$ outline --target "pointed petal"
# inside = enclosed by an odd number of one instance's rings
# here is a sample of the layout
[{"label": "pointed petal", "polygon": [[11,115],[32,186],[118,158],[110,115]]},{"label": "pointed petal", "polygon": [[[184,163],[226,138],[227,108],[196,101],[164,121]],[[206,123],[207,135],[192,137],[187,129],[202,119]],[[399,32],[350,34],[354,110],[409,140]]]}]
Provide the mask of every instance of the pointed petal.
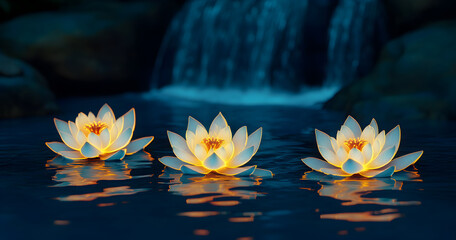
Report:
[{"label": "pointed petal", "polygon": [[320,153],[325,160],[329,163],[335,166],[340,166],[341,164],[341,163],[338,158],[335,152],[325,147],[318,147]]},{"label": "pointed petal", "polygon": [[336,141],[337,139],[338,146],[342,147],[348,152],[350,150],[346,144],[344,143],[349,139],[340,131],[338,131],[336,137]]},{"label": "pointed petal", "polygon": [[110,135],[111,139],[110,141],[111,143],[115,141],[119,136],[122,132],[123,127],[124,123],[124,118],[120,118],[116,120],[116,121],[110,130]]},{"label": "pointed petal", "polygon": [[228,126],[227,122],[222,113],[219,113],[216,117],[211,124],[209,131],[209,135],[213,136],[217,136],[218,132],[222,129]]},{"label": "pointed petal", "polygon": [[99,119],[103,119],[106,113],[107,113],[111,114],[112,118],[116,118],[115,117],[114,113],[110,106],[106,103],[100,108],[100,109],[97,115],[97,116]]},{"label": "pointed petal", "polygon": [[208,173],[212,171],[210,170],[200,166],[187,165],[183,165],[180,170],[185,174],[198,175],[202,174],[203,175],[207,174]]},{"label": "pointed petal", "polygon": [[229,142],[231,143],[225,145],[224,147],[220,147],[219,149],[215,150],[215,153],[225,162],[230,161],[233,153],[234,146],[232,142]]},{"label": "pointed petal", "polygon": [[159,161],[166,166],[167,166],[173,169],[177,170],[181,170],[181,167],[186,164],[186,163],[182,161],[175,157],[166,156],[166,157],[159,158]]},{"label": "pointed petal", "polygon": [[75,123],[71,121],[69,121],[68,124],[71,134],[74,138],[76,137],[79,130],[78,129]]},{"label": "pointed petal", "polygon": [[377,137],[379,131],[378,126],[378,125],[375,119],[373,118],[370,124],[370,126],[374,129],[375,137]]},{"label": "pointed petal", "polygon": [[88,118],[83,112],[79,113],[77,119],[76,117],[75,123],[79,130],[85,132],[83,133],[88,134],[88,130],[85,127],[86,125],[90,123]]},{"label": "pointed petal", "polygon": [[233,137],[234,149],[234,155],[235,155],[239,154],[243,149],[244,151],[247,142],[248,136],[247,132],[247,128],[248,127],[244,126],[238,129]]},{"label": "pointed petal", "polygon": [[372,146],[369,142],[368,144],[365,144],[367,145],[363,147],[362,152],[364,159],[364,163],[362,164],[365,164],[371,161],[372,159],[373,150],[372,152]]},{"label": "pointed petal", "polygon": [[102,149],[102,142],[100,136],[99,136],[96,134],[91,132],[88,136],[88,138],[87,139],[90,144],[96,148],[100,150]]},{"label": "pointed petal", "polygon": [[97,120],[95,116],[92,112],[89,112],[88,116],[89,122],[93,122]]},{"label": "pointed petal", "polygon": [[208,152],[207,151],[205,147],[201,144],[196,144],[194,151],[195,155],[200,161],[204,161],[207,157]]},{"label": "pointed petal", "polygon": [[302,160],[306,165],[314,170],[319,171],[321,171],[322,168],[333,169],[340,169],[322,160],[316,158],[310,157],[303,159]]},{"label": "pointed petal", "polygon": [[359,138],[361,135],[361,128],[359,124],[352,116],[348,116],[345,122],[344,121],[344,125],[348,127],[354,135],[355,138]]},{"label": "pointed petal", "polygon": [[317,144],[318,148],[323,147],[327,148],[328,150],[333,148],[332,147],[330,136],[323,132],[317,129],[316,128],[315,132]]},{"label": "pointed petal", "polygon": [[188,122],[187,130],[193,132],[195,135],[196,133],[196,131],[198,126],[204,129],[205,131],[205,127],[197,120],[190,116],[189,115]]},{"label": "pointed petal", "polygon": [[199,166],[202,164],[201,163],[190,150],[185,140],[179,135],[173,132],[169,131],[168,132],[168,137],[174,153],[179,159],[190,164]]},{"label": "pointed petal", "polygon": [[233,158],[227,165],[228,167],[232,168],[239,167],[245,164],[250,161],[254,154],[254,146],[251,146],[240,153]]},{"label": "pointed petal", "polygon": [[222,168],[225,164],[224,162],[217,154],[213,153],[203,162],[203,166],[208,169],[211,170],[216,170]]},{"label": "pointed petal", "polygon": [[252,174],[255,170],[256,168],[255,164],[254,166],[241,167],[237,168],[225,168],[217,170],[218,173],[223,175],[234,176],[248,176]]},{"label": "pointed petal", "polygon": [[59,152],[59,154],[66,158],[74,160],[81,159],[85,159],[86,157],[82,155],[79,151],[75,151],[74,150],[70,151],[65,151]]},{"label": "pointed petal", "polygon": [[111,136],[110,138],[110,133],[108,129],[104,129],[100,134],[99,136],[100,138],[101,144],[101,148],[103,149],[107,147],[108,145],[109,147]]},{"label": "pointed petal", "polygon": [[363,170],[363,166],[357,162],[349,158],[342,166],[342,170],[347,173],[350,174],[355,174]]},{"label": "pointed petal", "polygon": [[350,150],[348,158],[353,160],[360,164],[361,165],[363,165],[365,161],[364,158],[364,157],[361,151],[356,148],[354,148]]},{"label": "pointed petal", "polygon": [[256,131],[249,135],[245,148],[246,149],[251,147],[252,145],[254,148],[254,153],[255,155],[258,150],[261,142],[262,136],[262,127],[256,130]]},{"label": "pointed petal", "polygon": [[367,126],[363,131],[360,138],[367,141],[369,143],[373,143],[375,139],[375,131],[372,126]]},{"label": "pointed petal", "polygon": [[67,151],[73,151],[73,149],[72,149],[66,145],[62,143],[58,142],[46,142],[45,144],[54,152],[58,154],[60,154],[60,152]]},{"label": "pointed petal", "polygon": [[265,178],[272,178],[274,174],[269,170],[264,169],[256,168],[254,172],[250,175],[252,175],[256,177]]},{"label": "pointed petal", "polygon": [[424,151],[416,151],[418,152],[411,153],[394,159],[382,168],[383,169],[393,166],[395,166],[395,172],[400,171],[405,169],[409,166],[413,164],[422,156],[423,152]]},{"label": "pointed petal", "polygon": [[125,157],[126,151],[125,149],[122,149],[116,152],[111,153],[100,156],[100,159],[103,160],[121,160]]},{"label": "pointed petal", "polygon": [[220,130],[217,136],[217,138],[218,138],[224,141],[224,143],[232,142],[232,134],[231,130],[229,126],[225,127],[225,128]]},{"label": "pointed petal", "polygon": [[79,150],[81,146],[78,142],[72,135],[65,132],[60,132],[60,135],[62,140],[66,145],[75,150]]},{"label": "pointed petal", "polygon": [[89,143],[90,142],[86,142],[82,147],[81,150],[81,154],[87,158],[94,158],[99,156],[100,155],[100,151]]},{"label": "pointed petal", "polygon": [[149,137],[145,137],[137,139],[129,143],[127,147],[126,148],[126,154],[129,155],[133,154],[143,149],[149,145],[154,139],[153,135]]},{"label": "pointed petal", "polygon": [[337,152],[339,148],[339,146],[336,139],[332,137],[330,137],[331,144],[332,146],[332,150],[335,152]]},{"label": "pointed petal", "polygon": [[383,147],[383,149],[386,149],[391,147],[393,146],[397,147],[394,149],[398,150],[400,142],[401,137],[401,133],[400,126],[398,125],[387,134],[385,138],[385,143]]},{"label": "pointed petal", "polygon": [[338,159],[338,164],[335,166],[340,167],[341,167],[342,163],[343,163],[347,160],[348,156],[348,154],[344,147],[340,147],[337,152],[336,154]]},{"label": "pointed petal", "polygon": [[395,166],[389,166],[391,167],[384,169],[380,170],[370,170],[362,172],[360,172],[360,176],[361,175],[368,178],[376,177],[374,178],[387,178],[392,176],[395,170]]},{"label": "pointed petal", "polygon": [[130,142],[132,137],[133,131],[131,128],[128,128],[124,130],[119,136],[106,150],[106,152],[112,152],[117,151],[126,147]]},{"label": "pointed petal", "polygon": [[341,128],[340,132],[344,134],[343,135],[349,139],[355,138],[354,134],[351,129],[344,125]]},{"label": "pointed petal", "polygon": [[394,156],[396,152],[395,146],[393,146],[383,151],[374,159],[369,163],[368,162],[367,168],[370,169],[375,169],[380,168],[384,166],[391,161]]},{"label": "pointed petal", "polygon": [[131,128],[133,132],[134,131],[136,122],[135,115],[135,110],[136,109],[132,108],[127,113],[122,116],[123,120],[123,131],[129,128]]}]

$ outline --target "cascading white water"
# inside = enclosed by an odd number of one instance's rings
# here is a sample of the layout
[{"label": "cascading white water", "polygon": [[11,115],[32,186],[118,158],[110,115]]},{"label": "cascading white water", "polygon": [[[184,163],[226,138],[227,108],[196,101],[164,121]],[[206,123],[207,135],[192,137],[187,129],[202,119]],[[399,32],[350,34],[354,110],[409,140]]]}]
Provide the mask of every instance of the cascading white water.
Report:
[{"label": "cascading white water", "polygon": [[316,47],[307,42],[313,32],[305,28],[319,26],[323,35],[322,40],[326,41],[327,26],[318,22],[322,18],[312,19],[319,15],[309,11],[324,9],[326,13],[330,11],[332,1],[313,2],[305,0],[190,0],[175,18],[169,28],[155,66],[152,82],[152,89],[150,95],[164,94],[191,99],[211,101],[220,103],[267,104],[288,104],[310,106],[328,99],[339,89],[342,84],[359,70],[359,62],[372,54],[363,51],[370,45],[364,41],[364,33],[370,37],[371,29],[365,26],[376,19],[372,15],[373,5],[378,4],[378,0],[340,0],[333,16],[327,13],[326,22],[331,22],[329,30],[329,52],[323,49],[320,55],[329,57],[328,73],[326,79],[308,79],[310,74],[306,75],[306,71],[312,71],[304,64],[315,61],[307,52]]},{"label": "cascading white water", "polygon": [[375,39],[382,36],[378,29],[382,27],[382,4],[377,0],[340,0],[338,5],[333,14],[328,32],[329,34],[328,55],[327,76],[324,84],[343,84],[354,80],[361,75],[372,66],[374,60],[376,49],[374,48],[375,42],[381,41],[381,39]]}]

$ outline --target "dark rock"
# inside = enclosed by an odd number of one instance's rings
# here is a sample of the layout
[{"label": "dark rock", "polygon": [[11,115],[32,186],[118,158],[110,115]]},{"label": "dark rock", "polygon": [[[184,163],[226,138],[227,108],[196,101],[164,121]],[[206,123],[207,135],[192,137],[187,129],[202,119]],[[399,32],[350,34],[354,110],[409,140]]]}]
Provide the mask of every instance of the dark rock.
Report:
[{"label": "dark rock", "polygon": [[10,58],[0,53],[0,118],[10,118],[28,116],[41,115],[49,113],[57,110],[57,106],[54,100],[54,96],[48,88],[45,80],[39,73],[26,63],[15,59]]},{"label": "dark rock", "polygon": [[93,4],[89,3],[63,11],[37,13],[19,17],[0,25],[0,49],[10,56],[25,60],[35,67],[48,79],[50,87],[58,96],[75,95],[110,94],[120,92],[145,90],[148,85],[148,80],[167,24],[177,9],[177,5],[166,1],[144,2],[105,2],[101,1]]},{"label": "dark rock", "polygon": [[383,50],[379,60],[371,74],[345,87],[324,105],[327,109],[342,110],[354,115],[368,118],[373,117],[416,119],[456,119],[456,61],[456,21],[448,21],[430,25],[424,28],[410,33],[388,43]]}]

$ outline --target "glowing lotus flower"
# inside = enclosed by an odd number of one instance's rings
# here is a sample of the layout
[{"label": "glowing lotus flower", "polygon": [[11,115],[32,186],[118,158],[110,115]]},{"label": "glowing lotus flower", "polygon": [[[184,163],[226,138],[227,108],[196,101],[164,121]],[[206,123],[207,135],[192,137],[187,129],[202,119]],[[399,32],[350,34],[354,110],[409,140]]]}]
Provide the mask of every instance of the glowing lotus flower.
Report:
[{"label": "glowing lotus flower", "polygon": [[88,115],[80,112],[75,122],[69,121],[68,123],[55,118],[54,121],[63,143],[57,142],[47,142],[46,145],[53,151],[58,154],[70,159],[75,159],[98,158],[105,160],[123,159],[126,154],[133,154],[143,149],[153,141],[154,137],[144,137],[130,142],[135,128],[135,110],[133,108],[124,115],[116,120],[115,116],[109,105],[105,104],[99,111],[96,117],[91,111]]},{"label": "glowing lotus flower", "polygon": [[401,135],[399,126],[397,126],[385,135],[385,131],[378,133],[378,126],[375,119],[362,131],[357,121],[353,117],[349,116],[338,132],[336,138],[331,137],[324,133],[316,129],[316,138],[319,151],[322,156],[326,161],[310,157],[302,160],[305,164],[314,170],[330,175],[340,176],[344,177],[359,174],[365,177],[391,177],[394,172],[400,171],[415,163],[421,156],[423,151],[414,152],[392,160],[399,147]]},{"label": "glowing lotus flower", "polygon": [[208,132],[202,124],[190,116],[186,133],[186,139],[173,132],[168,131],[168,137],[174,153],[177,157],[164,157],[159,159],[163,164],[171,168],[182,171],[185,174],[207,174],[214,171],[223,175],[228,175],[247,176],[253,174],[257,176],[272,176],[271,171],[256,168],[256,166],[252,166],[242,167],[254,156],[258,149],[261,141],[262,133],[262,128],[260,128],[248,136],[246,126],[242,127],[232,136],[231,130],[222,114],[219,113],[212,123]]}]

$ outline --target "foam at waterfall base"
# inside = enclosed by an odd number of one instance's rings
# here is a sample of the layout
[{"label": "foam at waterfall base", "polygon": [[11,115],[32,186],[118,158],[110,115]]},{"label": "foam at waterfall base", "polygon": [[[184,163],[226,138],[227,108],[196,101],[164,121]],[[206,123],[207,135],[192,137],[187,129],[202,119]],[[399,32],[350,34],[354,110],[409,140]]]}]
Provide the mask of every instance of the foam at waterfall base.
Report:
[{"label": "foam at waterfall base", "polygon": [[144,95],[146,99],[163,99],[188,100],[201,101],[220,104],[237,105],[282,105],[308,107],[320,107],[323,103],[331,98],[340,88],[339,86],[311,88],[307,87],[296,93],[282,92],[268,88],[248,90],[233,89],[204,88],[172,85],[159,89],[154,89]]}]

